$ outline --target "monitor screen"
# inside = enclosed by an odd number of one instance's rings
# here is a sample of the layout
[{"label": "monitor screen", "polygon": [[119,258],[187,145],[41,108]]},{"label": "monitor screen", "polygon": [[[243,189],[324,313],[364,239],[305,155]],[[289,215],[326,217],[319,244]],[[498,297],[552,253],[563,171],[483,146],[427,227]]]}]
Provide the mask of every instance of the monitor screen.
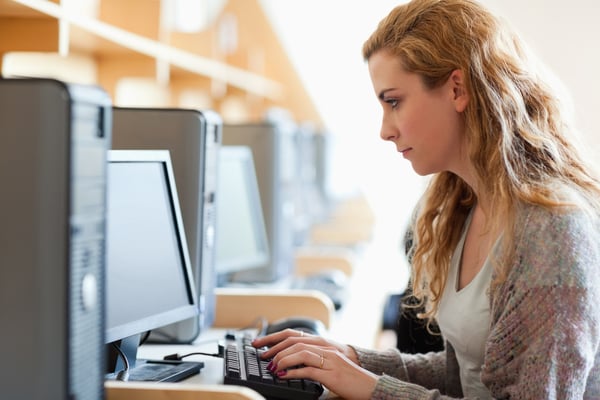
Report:
[{"label": "monitor screen", "polygon": [[106,287],[106,343],[121,342],[130,337],[136,338],[130,364],[134,364],[139,336],[156,328],[194,316],[198,311],[188,252],[179,207],[175,183],[168,151],[160,150],[111,150],[108,155],[107,186]]},{"label": "monitor screen", "polygon": [[260,267],[269,261],[269,249],[255,169],[251,148],[244,146],[221,146],[219,158],[219,171],[217,199],[216,238],[216,268],[220,284],[226,283],[231,273]]},{"label": "monitor screen", "polygon": [[150,330],[193,315],[195,310],[192,294],[193,287],[190,283],[190,267],[179,214],[173,179],[169,179],[170,171],[168,152],[160,151],[113,151],[109,152],[107,203],[107,288],[106,341],[111,342],[131,335]]}]

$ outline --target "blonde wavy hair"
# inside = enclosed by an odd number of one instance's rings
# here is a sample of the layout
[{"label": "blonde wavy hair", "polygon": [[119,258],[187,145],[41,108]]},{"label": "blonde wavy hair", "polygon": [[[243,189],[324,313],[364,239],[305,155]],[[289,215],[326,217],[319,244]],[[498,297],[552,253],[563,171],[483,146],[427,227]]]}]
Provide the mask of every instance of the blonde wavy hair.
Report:
[{"label": "blonde wavy hair", "polygon": [[[596,215],[600,209],[600,185],[590,166],[585,164],[571,136],[574,131],[569,125],[559,98],[536,70],[536,64],[516,34],[477,2],[466,0],[414,0],[394,8],[363,45],[363,56],[366,61],[377,51],[384,49],[399,57],[405,70],[419,75],[427,88],[435,88],[443,84],[454,70],[460,69],[464,72],[466,89],[470,96],[470,102],[463,114],[469,159],[480,196],[484,196],[494,214],[489,215],[487,228],[503,232],[501,256],[494,262],[495,274],[492,290],[506,278],[513,256],[515,236],[514,223],[519,207],[524,204],[533,204],[557,210],[575,204]],[[451,172],[441,172],[432,177],[420,203],[413,227],[412,272],[412,292],[418,298],[427,300],[426,311],[420,316],[431,319],[436,314],[439,300],[446,282],[451,256],[458,242],[467,216],[477,200],[474,192],[461,178]],[[576,193],[567,198],[563,193]]]}]

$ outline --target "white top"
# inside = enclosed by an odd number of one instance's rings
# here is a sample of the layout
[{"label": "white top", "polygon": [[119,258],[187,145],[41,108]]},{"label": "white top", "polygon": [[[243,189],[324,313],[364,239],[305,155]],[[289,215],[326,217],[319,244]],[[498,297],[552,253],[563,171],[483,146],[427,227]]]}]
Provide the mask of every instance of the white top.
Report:
[{"label": "white top", "polygon": [[485,343],[489,333],[490,321],[490,312],[488,290],[493,270],[488,255],[481,269],[471,282],[459,291],[458,288],[460,263],[466,236],[467,229],[471,221],[472,213],[466,220],[462,235],[451,260],[447,283],[439,305],[437,319],[442,335],[454,347],[460,370],[460,378],[464,397],[484,399],[492,399],[489,391],[481,382],[480,375],[484,357]]}]

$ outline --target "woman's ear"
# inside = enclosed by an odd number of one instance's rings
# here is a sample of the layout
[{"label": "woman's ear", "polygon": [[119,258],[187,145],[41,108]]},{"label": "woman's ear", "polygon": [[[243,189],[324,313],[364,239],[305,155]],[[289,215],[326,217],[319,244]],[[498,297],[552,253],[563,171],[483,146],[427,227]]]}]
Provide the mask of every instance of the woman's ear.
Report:
[{"label": "woman's ear", "polygon": [[470,97],[465,84],[464,78],[463,71],[459,69],[455,69],[450,75],[449,79],[454,95],[453,99],[455,104],[455,108],[457,112],[463,112],[466,108],[469,102]]}]

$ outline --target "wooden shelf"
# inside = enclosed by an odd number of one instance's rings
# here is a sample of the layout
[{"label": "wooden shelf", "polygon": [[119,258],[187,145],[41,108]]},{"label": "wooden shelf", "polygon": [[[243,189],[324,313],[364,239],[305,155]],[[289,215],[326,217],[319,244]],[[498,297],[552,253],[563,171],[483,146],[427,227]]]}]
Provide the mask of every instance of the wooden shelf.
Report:
[{"label": "wooden shelf", "polygon": [[[71,3],[62,3],[58,0],[0,0],[0,68],[4,54],[11,53],[18,58],[20,52],[54,53],[66,58],[66,53],[80,59],[87,58],[87,64],[93,64],[92,72],[78,76],[93,76],[93,82],[79,82],[97,84],[106,90],[116,105],[122,105],[116,95],[119,83],[125,78],[143,78],[168,87],[169,95],[162,100],[169,103],[154,106],[193,107],[189,104],[181,105],[182,93],[193,91],[211,100],[209,108],[221,114],[227,123],[227,110],[241,111],[248,122],[261,120],[269,109],[274,107],[288,109],[297,122],[309,122],[320,128],[324,122],[287,55],[258,0],[228,0],[215,19],[199,32],[185,33],[168,30],[161,22],[161,0],[81,0]],[[218,43],[219,21],[236,20],[237,47],[226,54],[220,54]],[[33,76],[46,76],[61,79],[73,77],[80,64],[74,63],[70,71],[68,62],[59,62],[62,75],[45,75],[46,63],[40,62],[32,65],[42,71],[35,75],[30,63],[26,69]],[[23,75],[17,67],[15,75]]]},{"label": "wooden shelf", "polygon": [[[222,81],[229,85],[257,95],[271,99],[278,99],[282,96],[283,88],[281,84],[272,80],[246,70],[191,53],[159,42],[142,35],[112,25],[95,18],[71,12],[58,4],[43,0],[3,0],[0,4],[0,15],[13,17],[15,15],[33,16],[37,19],[42,14],[57,20],[49,22],[54,25],[58,21],[65,21],[71,26],[69,36],[69,43],[73,45],[74,50],[100,57],[105,55],[124,54],[131,52],[156,60],[160,60],[186,71],[199,75]],[[60,39],[56,34],[53,38],[57,43],[56,50]],[[22,36],[13,34],[10,35],[12,43],[14,36]],[[30,47],[36,46],[37,41],[33,41]],[[19,50],[24,46],[12,46]],[[37,51],[48,51],[47,47]],[[26,21],[16,21],[21,25]],[[27,8],[33,11],[28,13]],[[137,19],[131,18],[132,22]]]},{"label": "wooden shelf", "polygon": [[[29,18],[43,18],[52,19],[44,13],[38,11],[32,8],[10,0],[0,0],[0,17],[6,17]],[[47,2],[58,4],[60,0],[48,0]]]}]

